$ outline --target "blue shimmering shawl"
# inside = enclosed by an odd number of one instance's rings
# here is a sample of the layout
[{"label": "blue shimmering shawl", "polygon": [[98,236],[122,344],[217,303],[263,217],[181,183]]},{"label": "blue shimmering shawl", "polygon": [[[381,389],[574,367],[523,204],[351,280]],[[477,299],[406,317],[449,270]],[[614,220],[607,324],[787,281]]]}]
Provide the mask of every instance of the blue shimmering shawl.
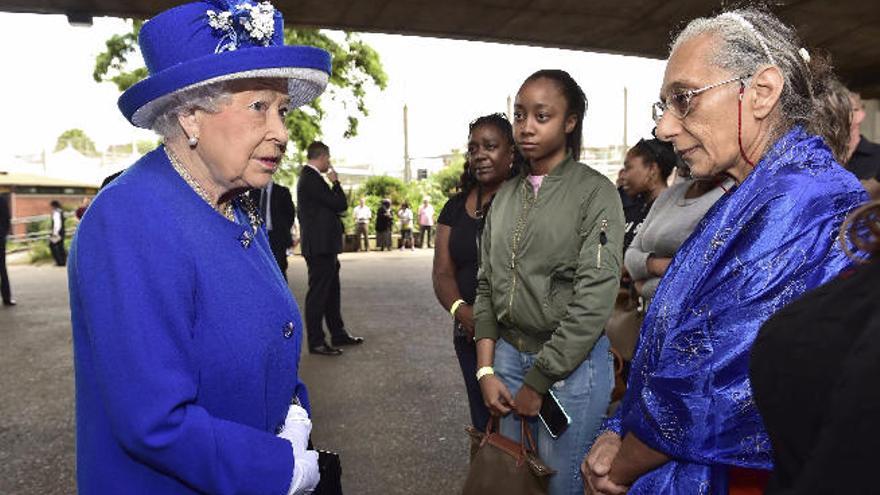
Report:
[{"label": "blue shimmering shawl", "polygon": [[649,446],[670,456],[673,460],[644,475],[631,486],[630,494],[727,494],[727,473],[730,466],[772,470],[771,446],[754,403],[748,377],[749,350],[761,325],[776,311],[813,288],[830,280],[851,264],[836,242],[840,225],[850,211],[868,199],[856,178],[836,163],[823,141],[796,126],[777,141],[742,184],[717,202],[678,251],[657,290],[644,321],[625,396],[616,416],[606,421],[606,427],[623,435],[630,431]]}]

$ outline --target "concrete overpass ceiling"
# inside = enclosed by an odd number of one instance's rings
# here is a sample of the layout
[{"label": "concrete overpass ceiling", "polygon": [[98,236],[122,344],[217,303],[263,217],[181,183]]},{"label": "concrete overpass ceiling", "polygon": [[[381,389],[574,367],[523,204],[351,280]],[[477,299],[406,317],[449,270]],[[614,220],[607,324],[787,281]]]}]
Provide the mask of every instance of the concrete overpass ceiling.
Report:
[{"label": "concrete overpass ceiling", "polygon": [[[308,0],[293,1],[275,0],[291,24],[357,31],[406,34],[556,47],[661,58],[665,57],[671,34],[693,17],[711,14],[722,2],[697,0],[617,0],[613,1],[559,0]],[[787,21],[795,25],[808,46],[829,50],[842,80],[868,97],[880,97],[880,14],[880,2],[873,0],[781,0],[773,9]],[[0,0],[0,10],[44,13],[148,18],[159,11],[181,3],[173,0]]]}]

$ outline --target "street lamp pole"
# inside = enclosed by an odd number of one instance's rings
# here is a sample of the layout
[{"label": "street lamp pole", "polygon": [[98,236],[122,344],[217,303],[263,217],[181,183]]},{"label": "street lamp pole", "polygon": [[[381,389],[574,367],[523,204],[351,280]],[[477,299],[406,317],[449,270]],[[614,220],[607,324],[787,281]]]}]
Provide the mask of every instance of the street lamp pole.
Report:
[{"label": "street lamp pole", "polygon": [[408,106],[405,104],[403,108],[403,118],[404,140],[404,181],[408,184],[411,180],[411,167],[409,151],[408,134]]}]

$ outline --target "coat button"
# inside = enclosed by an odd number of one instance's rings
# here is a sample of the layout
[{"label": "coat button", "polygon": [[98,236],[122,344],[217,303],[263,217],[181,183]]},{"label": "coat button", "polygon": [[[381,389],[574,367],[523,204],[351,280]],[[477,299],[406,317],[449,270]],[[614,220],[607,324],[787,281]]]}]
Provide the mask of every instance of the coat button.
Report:
[{"label": "coat button", "polygon": [[283,336],[286,340],[287,339],[291,338],[294,332],[294,326],[293,322],[289,322],[284,326],[283,331]]},{"label": "coat button", "polygon": [[281,434],[282,433],[284,429],[284,425],[282,424],[278,424],[280,425],[277,425],[274,431],[276,436]]}]

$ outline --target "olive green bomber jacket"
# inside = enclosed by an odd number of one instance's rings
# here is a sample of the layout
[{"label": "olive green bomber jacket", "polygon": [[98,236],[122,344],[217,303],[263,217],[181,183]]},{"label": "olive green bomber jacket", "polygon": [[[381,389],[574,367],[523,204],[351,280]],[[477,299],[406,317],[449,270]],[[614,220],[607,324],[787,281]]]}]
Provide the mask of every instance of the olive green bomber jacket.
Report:
[{"label": "olive green bomber jacket", "polygon": [[568,157],[545,177],[537,195],[524,175],[504,184],[493,200],[482,237],[481,258],[475,307],[476,339],[501,337],[523,352],[537,352],[536,364],[526,373],[525,382],[542,395],[556,382],[563,379],[582,363],[604,331],[604,326],[610,316],[619,286],[624,220],[620,197],[614,185],[602,174]]}]

